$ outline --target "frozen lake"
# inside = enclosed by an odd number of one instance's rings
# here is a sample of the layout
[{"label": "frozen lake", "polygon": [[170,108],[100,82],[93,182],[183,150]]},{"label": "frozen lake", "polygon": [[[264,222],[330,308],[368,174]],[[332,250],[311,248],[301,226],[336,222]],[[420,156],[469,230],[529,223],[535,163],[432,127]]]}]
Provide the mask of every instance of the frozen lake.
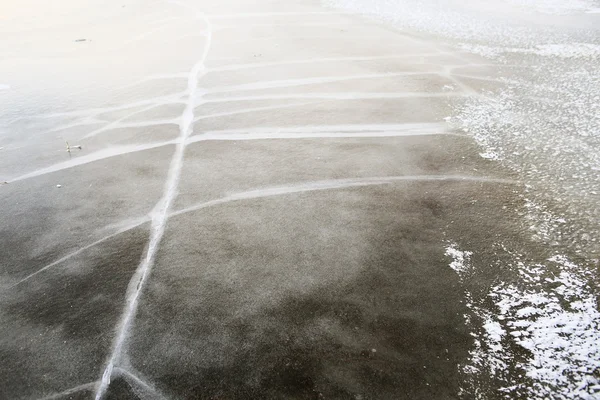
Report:
[{"label": "frozen lake", "polygon": [[505,1],[500,9],[485,2],[374,1],[228,0],[43,2],[26,0],[16,5],[0,1],[0,380],[0,399],[272,399],[591,398],[600,395],[600,314],[598,310],[599,103],[600,14],[595,2]]},{"label": "frozen lake", "polygon": [[[466,383],[462,390],[474,396],[487,386],[490,375],[501,382],[507,398],[594,398],[598,396],[599,318],[597,299],[600,250],[600,172],[600,2],[593,0],[556,1],[552,0],[450,1],[387,1],[335,0],[327,3],[336,7],[372,17],[405,32],[427,37],[456,49],[483,56],[495,65],[478,68],[482,76],[469,76],[471,69],[456,70],[454,75],[463,85],[475,89],[476,95],[455,103],[450,123],[475,139],[481,147],[481,157],[494,160],[516,173],[526,188],[519,196],[524,200],[523,228],[552,255],[545,261],[533,261],[531,252],[517,253],[502,239],[496,244],[509,259],[497,264],[519,275],[516,282],[501,278],[481,294],[467,287],[465,301],[472,313],[464,317],[474,328],[473,335],[477,338],[469,361],[464,366]],[[463,280],[479,276],[489,266],[475,261],[476,254],[454,243],[447,252],[454,258],[453,268]],[[524,383],[515,382],[523,375],[531,379]],[[527,356],[521,360],[523,349]]]}]

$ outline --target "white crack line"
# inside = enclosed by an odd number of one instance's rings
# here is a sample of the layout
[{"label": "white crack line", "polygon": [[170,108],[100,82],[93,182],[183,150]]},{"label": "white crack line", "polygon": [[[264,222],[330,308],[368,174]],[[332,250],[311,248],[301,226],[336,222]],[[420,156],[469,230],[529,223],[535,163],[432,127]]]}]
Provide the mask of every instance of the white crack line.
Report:
[{"label": "white crack line", "polygon": [[171,216],[175,216],[210,207],[236,201],[270,197],[307,192],[368,186],[384,185],[402,181],[444,181],[467,182],[478,182],[508,184],[513,184],[516,182],[511,180],[493,178],[456,175],[412,175],[408,176],[397,176],[343,179],[316,181],[307,182],[294,185],[265,188],[237,193],[218,199],[209,201],[185,208],[172,213]]},{"label": "white crack line", "polygon": [[80,385],[68,389],[62,392],[53,394],[42,398],[38,400],[48,400],[63,399],[72,394],[85,390],[93,389],[97,382],[92,382]]},{"label": "white crack line", "polygon": [[[435,123],[413,124],[366,124],[278,127],[261,127],[237,130],[207,131],[201,134],[189,136],[186,143],[191,143],[203,141],[260,140],[265,139],[281,139],[326,138],[361,138],[439,135],[444,134],[457,135],[448,131],[445,124]],[[26,173],[15,178],[5,179],[9,183],[20,181],[98,161],[108,158],[157,148],[170,145],[177,144],[179,139],[160,142],[116,146],[85,155],[78,156],[72,159]],[[265,107],[239,111],[201,116],[194,119],[198,121],[216,116],[228,116],[240,113],[273,109],[269,107]],[[280,106],[276,108],[282,108],[313,104],[317,102],[307,102]]]},{"label": "white crack line", "polygon": [[[495,178],[458,175],[413,175],[411,176],[397,176],[344,179],[301,182],[289,185],[261,188],[232,194],[221,198],[199,203],[183,209],[169,213],[169,218],[209,207],[226,204],[231,202],[309,192],[391,184],[399,182],[422,181],[470,182],[479,183],[517,184],[517,181]],[[65,261],[87,249],[102,243],[111,238],[135,228],[151,220],[149,216],[138,219],[115,232],[96,241],[51,263],[8,288],[13,288],[42,272]]]},{"label": "white crack line", "polygon": [[[439,54],[451,54],[449,53],[435,53],[427,52],[425,53],[404,54],[400,55],[395,54],[378,56],[365,56],[343,57],[338,57],[318,58],[268,62],[256,63],[243,63],[239,64],[218,66],[208,68],[212,72],[218,72],[235,71],[256,68],[260,68],[284,66],[321,63],[340,62],[351,62],[374,61],[381,60],[414,58],[430,56],[436,56]],[[438,64],[430,64],[434,66]]]},{"label": "white crack line", "polygon": [[131,230],[147,222],[150,218],[144,218],[133,224],[124,227],[109,235],[104,237],[73,252],[47,265],[33,273],[30,274],[14,284],[8,287],[7,290],[11,289],[25,282],[39,274],[85,251],[86,250],[104,242],[114,237]]},{"label": "white crack line", "polygon": [[211,97],[204,100],[205,103],[219,103],[237,101],[275,100],[310,99],[335,100],[373,100],[396,99],[415,99],[438,98],[466,97],[467,94],[452,92],[379,92],[346,92],[332,93],[327,92],[323,93],[299,93],[279,94],[236,96]]},{"label": "white crack line", "polygon": [[167,397],[161,393],[156,389],[146,382],[146,381],[139,377],[137,373],[132,372],[127,369],[116,367],[113,370],[114,372],[130,382],[139,386],[152,396],[151,399],[164,399]]},{"label": "white crack line", "polygon": [[155,256],[163,236],[171,207],[176,195],[182,168],[186,143],[193,130],[194,112],[196,104],[196,90],[200,76],[206,74],[205,65],[212,42],[212,31],[211,24],[205,15],[196,15],[206,23],[206,41],[203,53],[200,59],[193,67],[188,77],[187,93],[188,97],[185,109],[181,117],[180,126],[180,134],[176,145],[176,149],[169,168],[169,172],[162,197],[158,202],[151,213],[151,230],[148,247],[145,256],[131,280],[127,292],[125,308],[117,330],[114,345],[103,373],[101,382],[97,390],[95,399],[99,400],[103,398],[110,383],[113,369],[118,363],[130,329],[135,317],[141,293],[153,267]]},{"label": "white crack line", "polygon": [[343,76],[329,76],[293,79],[281,80],[259,81],[259,82],[212,88],[206,91],[207,94],[258,90],[295,87],[319,84],[333,83],[365,79],[374,79],[391,78],[403,76],[412,76],[435,75],[437,73],[419,72],[396,72],[394,73],[362,74]]}]

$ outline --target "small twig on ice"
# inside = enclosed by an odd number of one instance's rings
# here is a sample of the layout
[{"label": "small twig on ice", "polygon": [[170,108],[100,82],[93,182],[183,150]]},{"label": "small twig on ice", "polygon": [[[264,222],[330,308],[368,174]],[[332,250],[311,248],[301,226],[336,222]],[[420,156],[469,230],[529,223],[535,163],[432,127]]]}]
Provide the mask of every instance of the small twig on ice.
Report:
[{"label": "small twig on ice", "polygon": [[80,145],[76,145],[70,146],[68,142],[66,142],[66,148],[67,152],[71,153],[71,149],[75,149],[76,148],[80,150],[82,149],[82,146]]}]

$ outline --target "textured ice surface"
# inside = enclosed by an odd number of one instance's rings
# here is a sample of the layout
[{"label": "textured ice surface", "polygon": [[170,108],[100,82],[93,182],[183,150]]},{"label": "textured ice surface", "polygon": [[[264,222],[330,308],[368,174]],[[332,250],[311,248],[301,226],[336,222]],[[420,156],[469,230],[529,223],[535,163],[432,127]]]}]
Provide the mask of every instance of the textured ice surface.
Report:
[{"label": "textured ice surface", "polygon": [[[500,239],[532,245],[519,211],[525,203],[519,175],[481,158],[473,139],[447,122],[457,104],[498,83],[487,75],[497,64],[421,34],[399,32],[344,12],[324,9],[318,1],[193,1],[161,2],[100,0],[48,2],[25,0],[16,5],[2,4],[0,31],[0,80],[11,87],[0,92],[0,253],[0,399],[91,398],[130,400],[161,398],[454,398],[461,387],[459,364],[468,369],[469,351],[489,345],[496,351],[511,331],[488,310],[480,324],[464,325],[469,309],[462,301],[464,285],[485,282],[487,288],[506,272],[487,248]],[[472,280],[449,269],[444,251],[449,237],[473,250],[456,261],[457,270],[471,258],[484,261]],[[482,339],[471,336],[473,326],[486,330]],[[514,369],[521,364],[507,358],[504,365]],[[524,385],[526,379],[516,376],[515,384]]]},{"label": "textured ice surface", "polygon": [[600,157],[597,149],[600,141],[600,17],[585,15],[584,11],[592,10],[595,2],[573,1],[511,1],[497,2],[471,1],[464,3],[447,2],[442,5],[429,1],[381,1],[339,0],[332,3],[337,6],[382,18],[404,29],[411,29],[442,37],[462,50],[489,58],[498,65],[496,70],[464,82],[471,85],[480,82],[496,83],[455,109],[453,121],[481,144],[483,157],[502,161],[519,172],[531,187],[529,200],[543,207],[551,206],[556,219],[564,219],[568,222],[554,228],[556,235],[547,238],[549,244],[560,243],[585,256],[594,257],[599,249],[597,230],[600,200]]},{"label": "textured ice surface", "polygon": [[[595,277],[587,268],[573,263],[565,256],[555,255],[542,264],[535,264],[523,261],[519,255],[513,254],[514,262],[509,268],[518,275],[518,281],[499,283],[491,287],[487,293],[474,294],[465,286],[465,302],[470,311],[465,317],[467,323],[473,330],[476,345],[471,352],[471,361],[462,367],[467,377],[465,381],[481,379],[483,374],[488,373],[504,381],[506,386],[500,390],[509,398],[524,396],[530,398],[590,399],[600,395],[600,380],[598,376],[600,365],[600,314],[596,297],[589,285]],[[472,260],[472,252],[460,250],[456,244],[451,244],[445,252],[452,260],[450,267],[455,270],[463,282],[477,272]],[[526,377],[525,383],[513,385],[506,371],[510,368]],[[527,357],[515,362],[515,345],[527,351]],[[487,298],[494,302],[492,307],[486,306]],[[482,329],[478,330],[475,320],[480,321]],[[474,389],[466,386],[465,390],[469,391]],[[474,386],[483,384],[479,381]]]},{"label": "textured ice surface", "polygon": [[[482,250],[502,254],[497,263],[500,269],[496,281],[490,280],[489,296],[482,296],[483,289],[472,282],[490,279],[486,267],[473,267],[472,258],[479,257],[452,244],[445,253],[453,258],[450,267],[458,273],[465,285],[465,303],[473,312],[464,316],[475,337],[470,363],[465,364],[465,396],[485,398],[495,379],[504,382],[505,397],[549,398],[594,398],[598,396],[598,341],[597,270],[595,266],[600,249],[598,234],[600,207],[600,74],[600,20],[595,13],[598,1],[469,1],[465,2],[336,0],[327,3],[383,20],[402,30],[429,34],[460,50],[487,58],[493,66],[484,72],[469,68],[454,71],[462,84],[476,88],[477,95],[456,103],[450,121],[479,142],[481,157],[499,162],[515,171],[526,184],[522,199],[523,229],[549,253],[546,260],[529,253],[527,262],[511,244]],[[527,384],[513,384],[522,377],[527,377]],[[569,258],[550,254],[571,254]]]},{"label": "textured ice surface", "polygon": [[[478,43],[497,44],[504,46],[524,46],[528,47],[539,44],[540,38],[543,43],[568,43],[573,40],[555,28],[574,28],[573,25],[579,24],[578,28],[594,30],[597,25],[587,12],[574,23],[574,16],[560,17],[564,13],[581,15],[582,11],[593,10],[593,2],[586,3],[590,6],[582,6],[584,2],[572,1],[556,2],[508,0],[504,1],[471,0],[465,1],[450,0],[446,2],[410,0],[397,1],[393,0],[377,0],[373,1],[355,0],[325,0],[326,4],[375,17],[390,22],[403,29],[408,29],[433,34],[446,39],[461,40]],[[577,32],[576,38],[590,38],[590,35],[584,32]],[[559,2],[562,7],[555,7]],[[543,31],[543,37],[538,34]]]},{"label": "textured ice surface", "polygon": [[580,12],[591,13],[597,11],[598,2],[594,0],[567,0],[569,1],[561,0],[504,0],[505,2],[522,8],[526,12],[533,9],[534,10],[542,13],[555,14],[568,14]]},{"label": "textured ice surface", "polygon": [[457,364],[468,356],[469,338],[461,318],[464,311],[454,272],[444,270],[444,232],[457,232],[473,238],[492,230],[516,236],[514,209],[501,207],[521,186],[512,176],[478,157],[474,141],[445,122],[454,101],[474,93],[455,79],[455,68],[479,68],[480,60],[321,6],[318,2],[227,1],[144,2],[135,0],[46,3],[28,0],[18,6],[2,4],[0,31],[0,80],[11,87],[0,92],[0,320],[0,399],[75,398],[129,399],[178,398],[450,398],[458,391]]}]

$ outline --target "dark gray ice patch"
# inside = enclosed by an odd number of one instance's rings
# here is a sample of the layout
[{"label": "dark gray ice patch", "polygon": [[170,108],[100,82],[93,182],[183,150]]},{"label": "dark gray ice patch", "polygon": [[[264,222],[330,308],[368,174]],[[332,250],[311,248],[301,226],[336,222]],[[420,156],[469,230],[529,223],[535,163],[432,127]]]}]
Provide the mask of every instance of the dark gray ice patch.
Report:
[{"label": "dark gray ice patch", "polygon": [[147,239],[147,229],[138,228],[111,239],[103,244],[88,250],[15,288],[4,291],[0,298],[0,311],[3,323],[0,329],[2,361],[0,365],[0,398],[16,399],[34,395],[41,397],[58,393],[97,380],[110,347],[115,327],[123,305],[125,291],[131,275],[137,266]]},{"label": "dark gray ice patch", "polygon": [[291,198],[256,199],[208,210],[193,218],[172,218],[151,282],[143,294],[129,352],[132,365],[145,374],[158,389],[176,398],[356,398],[451,398],[458,390],[458,364],[466,356],[471,340],[462,327],[462,295],[456,278],[446,267],[440,231],[450,220],[463,200],[455,195],[438,198],[425,194],[431,183],[401,185],[407,191],[385,187],[343,189],[338,192],[303,193]]}]

